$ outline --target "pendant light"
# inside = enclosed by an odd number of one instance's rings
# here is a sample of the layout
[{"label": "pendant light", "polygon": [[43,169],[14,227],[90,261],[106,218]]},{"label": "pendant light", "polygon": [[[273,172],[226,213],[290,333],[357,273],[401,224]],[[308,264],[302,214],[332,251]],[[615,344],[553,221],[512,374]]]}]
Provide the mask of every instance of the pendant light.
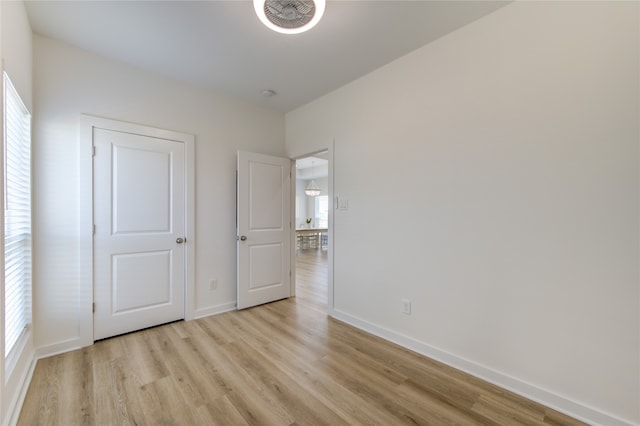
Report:
[{"label": "pendant light", "polygon": [[312,180],[305,190],[305,194],[308,196],[319,196],[321,192],[319,187],[317,186],[313,180]]},{"label": "pendant light", "polygon": [[[311,181],[305,190],[305,194],[308,196],[319,196],[321,192],[320,188],[317,185],[313,179]],[[314,164],[313,160],[312,162],[312,169],[311,167],[312,172],[312,176],[313,176]]]},{"label": "pendant light", "polygon": [[269,28],[274,31],[286,34],[296,34],[304,32],[315,26],[321,18],[325,10],[326,0],[253,0],[255,12],[262,23]]}]

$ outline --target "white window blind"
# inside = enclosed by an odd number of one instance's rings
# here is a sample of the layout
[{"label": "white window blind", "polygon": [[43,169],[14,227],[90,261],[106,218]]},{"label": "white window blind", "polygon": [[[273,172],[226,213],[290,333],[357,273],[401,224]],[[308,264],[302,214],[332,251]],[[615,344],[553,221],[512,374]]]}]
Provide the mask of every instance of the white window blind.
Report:
[{"label": "white window blind", "polygon": [[7,357],[31,322],[31,133],[30,129],[31,117],[7,75],[3,72],[4,102],[4,246],[5,296],[5,357]]}]

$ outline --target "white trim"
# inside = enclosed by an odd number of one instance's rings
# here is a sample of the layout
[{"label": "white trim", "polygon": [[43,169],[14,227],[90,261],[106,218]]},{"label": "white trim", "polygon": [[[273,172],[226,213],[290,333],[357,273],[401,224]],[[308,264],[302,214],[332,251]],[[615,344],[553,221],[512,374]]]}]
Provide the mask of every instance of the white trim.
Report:
[{"label": "white trim", "polygon": [[63,341],[57,342],[52,344],[39,347],[36,350],[36,359],[41,359],[72,351],[83,348],[83,347],[90,346],[93,342],[86,344],[82,337],[75,337]]},{"label": "white trim", "polygon": [[[79,195],[77,211],[79,212],[78,225],[78,262],[77,266],[79,283],[78,298],[78,338],[73,338],[66,341],[39,348],[37,352],[54,353],[66,352],[63,348],[70,350],[93,344],[93,228],[93,142],[92,135],[94,126],[98,123],[96,117],[81,115],[78,130],[78,161],[79,175],[77,191]],[[73,342],[72,347],[67,344]]]},{"label": "white trim", "polygon": [[327,257],[328,255],[327,294],[327,307],[329,312],[334,311],[334,213],[337,206],[335,205],[334,178],[334,162],[335,140],[332,140],[328,147],[328,197],[328,233],[327,238],[328,250]]},{"label": "white trim", "polygon": [[196,310],[192,319],[197,319],[219,314],[227,312],[236,310],[237,305],[235,301],[219,304],[214,306]]},{"label": "white trim", "polygon": [[548,407],[595,426],[638,426],[638,425],[592,407],[585,405],[505,374],[499,372],[474,362],[450,353],[396,332],[344,312],[334,308],[328,311],[329,316],[362,330],[450,366]]},{"label": "white trim", "polygon": [[[328,168],[328,216],[327,255],[328,259],[327,288],[327,308],[330,313],[334,307],[334,288],[333,284],[334,270],[333,271],[334,223],[335,200],[334,197],[334,160],[335,140],[332,140],[327,146],[312,151],[308,153],[291,157],[291,161],[313,156],[319,153],[327,152]],[[292,248],[291,252],[292,276],[292,288],[291,295],[295,296],[295,274],[296,252],[295,213],[296,185],[296,177],[292,176],[292,189],[291,193],[292,205],[292,219],[291,223],[292,233]],[[295,164],[292,165],[292,173],[295,173]]]},{"label": "white trim", "polygon": [[[33,190],[32,177],[32,117],[6,71],[2,72],[3,99],[3,194],[2,203],[4,207],[3,260],[3,290],[2,297],[4,309],[2,317],[4,322],[2,339],[3,345],[5,384],[27,345],[31,341],[32,305],[32,266],[33,262],[32,201]],[[6,212],[17,221],[16,226],[8,225]],[[12,206],[8,199],[9,194],[16,204]],[[8,277],[7,273],[9,269],[15,270]],[[13,179],[8,178],[11,170]]]},{"label": "white trim", "polygon": [[[93,128],[99,128],[179,141],[185,144],[185,199],[186,240],[185,251],[185,301],[184,312],[185,320],[195,319],[195,240],[195,136],[190,134],[82,114],[79,134],[80,138],[80,168],[79,191],[80,195],[79,206],[80,213],[79,228],[79,270],[81,286],[79,297],[79,340],[81,347],[93,344],[93,313],[92,309],[93,297]],[[57,348],[63,349],[63,344],[55,344]],[[77,341],[72,339],[67,342]]]},{"label": "white trim", "polygon": [[20,381],[19,389],[8,406],[8,422],[5,424],[13,425],[17,424],[25,398],[31,382],[35,369],[37,360],[32,351],[28,367],[25,369]]},{"label": "white trim", "polygon": [[196,315],[195,260],[196,256],[195,252],[196,244],[195,219],[195,138],[196,136],[185,134],[185,172],[186,176],[185,183],[186,209],[185,213],[186,227],[185,280],[186,287],[185,302],[185,320],[190,320],[195,319]]},{"label": "white trim", "polygon": [[5,358],[5,386],[12,374],[15,368],[19,363],[27,349],[33,346],[32,324],[28,324],[24,329],[14,346]]},{"label": "white trim", "polygon": [[290,250],[290,297],[296,297],[296,257],[297,245],[296,222],[296,191],[297,193],[296,163],[296,159],[290,159],[290,233],[291,237]]},{"label": "white trim", "polygon": [[[0,344],[3,356],[0,362],[0,403],[0,420],[4,426],[16,424],[35,368],[35,353],[33,339],[32,303],[33,299],[31,295],[30,320],[27,325],[27,329],[23,331],[8,356],[5,356],[5,324],[0,328]],[[32,146],[33,142],[32,133],[33,122],[31,112],[24,104],[19,92],[13,85],[4,66],[4,60],[2,60],[2,88],[0,88],[0,112],[2,116],[0,123],[0,129],[3,136],[3,145],[6,138],[5,114],[6,92],[8,88],[17,96],[16,100],[27,113],[29,117],[30,161],[32,161]],[[0,305],[1,321],[4,324],[5,310],[5,285],[1,285],[0,289],[1,301]],[[5,158],[3,149],[0,153],[0,174],[5,185]],[[2,262],[2,272],[4,275],[5,257],[5,249],[0,254]],[[0,204],[5,205],[4,189],[0,194]],[[33,183],[31,175],[30,179],[31,191],[31,197],[33,197]],[[0,215],[4,223],[4,208]],[[30,163],[30,175],[34,171]],[[33,283],[28,283],[32,287]]]}]

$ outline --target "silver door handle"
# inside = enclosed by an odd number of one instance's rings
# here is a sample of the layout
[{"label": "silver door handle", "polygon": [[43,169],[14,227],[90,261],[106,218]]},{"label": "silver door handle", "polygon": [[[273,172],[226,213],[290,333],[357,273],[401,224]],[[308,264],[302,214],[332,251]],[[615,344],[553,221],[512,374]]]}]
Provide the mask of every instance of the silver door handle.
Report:
[{"label": "silver door handle", "polygon": [[176,239],[176,243],[179,244],[184,244],[182,243],[186,242],[186,238],[179,237]]},{"label": "silver door handle", "polygon": [[242,241],[246,241],[247,239],[247,237],[243,235],[241,237],[240,235],[240,240]]}]

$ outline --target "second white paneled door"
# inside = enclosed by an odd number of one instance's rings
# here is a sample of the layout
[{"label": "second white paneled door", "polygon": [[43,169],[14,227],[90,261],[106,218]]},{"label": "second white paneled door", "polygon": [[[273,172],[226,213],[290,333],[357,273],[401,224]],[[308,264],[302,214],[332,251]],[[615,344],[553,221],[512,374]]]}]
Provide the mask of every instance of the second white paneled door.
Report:
[{"label": "second white paneled door", "polygon": [[93,128],[94,158],[94,340],[108,337],[184,318],[185,314],[185,170],[185,146],[183,142],[148,135]]},{"label": "second white paneled door", "polygon": [[238,152],[237,177],[237,297],[237,308],[242,309],[289,297],[292,293],[291,284],[291,223],[290,219],[291,185],[291,160],[272,156],[246,152]]}]

